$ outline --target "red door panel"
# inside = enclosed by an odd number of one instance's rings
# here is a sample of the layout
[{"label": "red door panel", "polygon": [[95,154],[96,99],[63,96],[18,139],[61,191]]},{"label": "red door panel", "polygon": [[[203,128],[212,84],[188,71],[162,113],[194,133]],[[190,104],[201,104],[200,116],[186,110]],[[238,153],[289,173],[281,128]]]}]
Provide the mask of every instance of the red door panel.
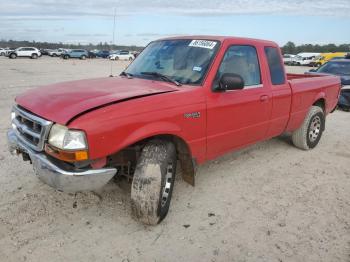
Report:
[{"label": "red door panel", "polygon": [[268,128],[271,109],[271,99],[268,94],[267,90],[263,87],[259,87],[243,90],[229,91],[221,93],[212,93],[207,102],[207,155],[209,159],[238,147],[257,141],[262,140],[266,135]]}]

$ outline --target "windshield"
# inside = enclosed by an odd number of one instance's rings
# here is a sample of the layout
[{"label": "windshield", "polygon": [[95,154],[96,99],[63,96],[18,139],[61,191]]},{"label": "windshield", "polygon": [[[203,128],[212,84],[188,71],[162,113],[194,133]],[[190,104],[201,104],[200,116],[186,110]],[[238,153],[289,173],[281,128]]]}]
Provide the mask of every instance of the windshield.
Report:
[{"label": "windshield", "polygon": [[190,84],[194,85],[201,84],[212,61],[219,47],[219,43],[216,41],[184,39],[178,39],[174,40],[163,40],[150,43],[131,65],[124,71],[134,77],[152,79],[156,78],[155,74],[145,74],[145,72],[159,73],[182,84]]},{"label": "windshield", "polygon": [[325,64],[318,69],[317,72],[324,73],[326,73],[338,75],[350,75],[350,62],[329,62]]}]

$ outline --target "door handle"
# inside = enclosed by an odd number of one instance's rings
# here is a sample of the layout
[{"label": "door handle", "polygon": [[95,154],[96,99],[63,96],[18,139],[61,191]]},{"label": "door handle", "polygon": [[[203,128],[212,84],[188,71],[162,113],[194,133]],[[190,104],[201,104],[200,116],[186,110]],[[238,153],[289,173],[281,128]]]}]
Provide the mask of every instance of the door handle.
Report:
[{"label": "door handle", "polygon": [[263,102],[268,101],[269,97],[267,95],[263,95],[260,97],[260,101]]}]

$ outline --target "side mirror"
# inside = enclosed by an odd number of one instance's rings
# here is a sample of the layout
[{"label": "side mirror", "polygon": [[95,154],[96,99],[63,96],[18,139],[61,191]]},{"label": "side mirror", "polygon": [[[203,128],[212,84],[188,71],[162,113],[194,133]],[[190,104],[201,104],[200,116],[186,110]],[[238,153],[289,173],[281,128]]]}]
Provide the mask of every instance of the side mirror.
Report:
[{"label": "side mirror", "polygon": [[214,91],[219,91],[236,90],[243,89],[244,87],[244,81],[242,77],[240,75],[232,73],[224,73],[221,77],[220,79],[217,87],[215,87]]}]

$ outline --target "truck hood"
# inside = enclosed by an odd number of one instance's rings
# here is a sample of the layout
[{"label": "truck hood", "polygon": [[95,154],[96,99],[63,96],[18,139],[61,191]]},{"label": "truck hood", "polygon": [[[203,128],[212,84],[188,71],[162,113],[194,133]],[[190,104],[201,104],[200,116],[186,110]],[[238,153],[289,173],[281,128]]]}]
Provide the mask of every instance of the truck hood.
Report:
[{"label": "truck hood", "polygon": [[61,83],[45,86],[30,90],[16,97],[16,103],[22,107],[35,114],[48,120],[65,125],[73,118],[83,113],[100,107],[119,102],[153,95],[175,91],[178,90],[169,83],[165,82],[147,80],[135,78],[129,79],[122,77],[116,77],[114,78],[105,78],[82,80]]}]

